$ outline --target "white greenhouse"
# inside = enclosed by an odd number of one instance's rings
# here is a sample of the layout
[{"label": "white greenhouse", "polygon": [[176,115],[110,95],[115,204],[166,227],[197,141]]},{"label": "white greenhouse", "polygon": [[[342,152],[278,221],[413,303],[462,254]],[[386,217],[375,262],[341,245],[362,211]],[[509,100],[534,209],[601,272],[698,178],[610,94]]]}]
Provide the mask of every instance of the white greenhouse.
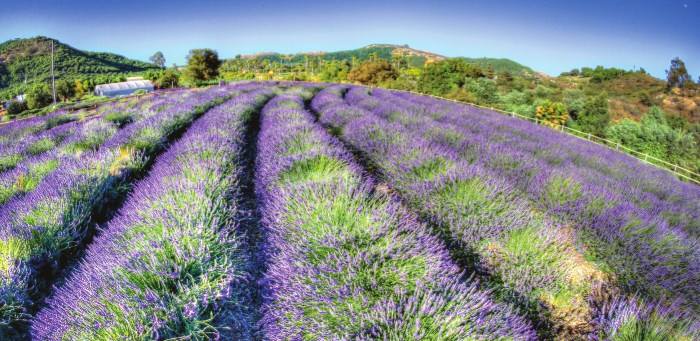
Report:
[{"label": "white greenhouse", "polygon": [[95,90],[94,91],[95,95],[100,96],[114,97],[123,96],[129,95],[139,90],[143,90],[147,92],[150,92],[154,90],[154,86],[151,81],[145,80],[134,80],[130,81],[115,83],[103,84],[95,86]]}]

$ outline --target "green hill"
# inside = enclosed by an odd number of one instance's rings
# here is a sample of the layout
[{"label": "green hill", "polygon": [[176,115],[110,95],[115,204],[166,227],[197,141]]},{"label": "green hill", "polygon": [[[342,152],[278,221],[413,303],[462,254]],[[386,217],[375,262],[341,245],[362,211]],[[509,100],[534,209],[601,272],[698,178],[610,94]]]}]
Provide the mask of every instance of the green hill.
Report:
[{"label": "green hill", "polygon": [[[354,60],[363,61],[369,59],[372,55],[389,60],[393,57],[402,56],[408,59],[409,64],[416,67],[423,67],[426,62],[432,62],[447,59],[447,57],[437,54],[412,48],[407,45],[383,44],[374,44],[356,49],[331,52],[311,52],[291,54],[282,54],[273,52],[261,53],[250,55],[243,55],[242,58],[264,60],[287,64],[299,64],[304,62],[309,58],[314,58],[327,61],[336,60]],[[494,71],[499,72],[507,71],[513,74],[534,74],[533,70],[512,60],[503,58],[476,58],[458,57],[470,63],[473,63],[485,68],[490,66]]]},{"label": "green hill", "polygon": [[35,83],[50,81],[51,52],[51,41],[54,42],[55,75],[57,79],[78,79],[93,78],[99,76],[112,76],[144,71],[156,67],[152,64],[130,59],[116,54],[99,52],[91,52],[79,50],[53,39],[45,37],[36,37],[27,39],[13,39],[0,44],[0,99],[8,98],[22,92],[28,87]]},{"label": "green hill", "polygon": [[477,58],[459,57],[469,63],[478,65],[484,68],[491,67],[494,71],[498,73],[503,72],[509,72],[512,74],[532,74],[535,72],[530,68],[507,58]]}]

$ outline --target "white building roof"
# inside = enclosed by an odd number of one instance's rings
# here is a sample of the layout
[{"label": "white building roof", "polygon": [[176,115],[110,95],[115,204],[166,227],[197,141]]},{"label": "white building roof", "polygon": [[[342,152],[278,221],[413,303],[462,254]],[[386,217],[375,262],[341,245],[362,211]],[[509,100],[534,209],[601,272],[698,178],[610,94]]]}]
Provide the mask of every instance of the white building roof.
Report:
[{"label": "white building roof", "polygon": [[115,83],[103,84],[95,86],[95,92],[106,92],[118,90],[141,89],[152,89],[153,85],[151,81],[145,80],[135,80],[131,81]]}]

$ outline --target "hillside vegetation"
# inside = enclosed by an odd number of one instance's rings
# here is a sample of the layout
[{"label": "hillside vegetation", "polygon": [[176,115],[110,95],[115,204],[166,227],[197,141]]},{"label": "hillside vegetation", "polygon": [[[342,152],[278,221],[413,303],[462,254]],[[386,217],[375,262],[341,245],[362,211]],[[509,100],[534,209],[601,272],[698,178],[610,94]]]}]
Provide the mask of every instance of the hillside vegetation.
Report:
[{"label": "hillside vegetation", "polygon": [[14,39],[0,44],[0,99],[6,99],[25,92],[36,84],[43,84],[51,80],[51,41],[54,42],[55,75],[57,80],[81,81],[86,80],[93,85],[106,82],[123,79],[127,74],[136,73],[155,68],[153,64],[130,59],[113,53],[81,51],[57,40],[45,37],[36,37],[27,39]]}]

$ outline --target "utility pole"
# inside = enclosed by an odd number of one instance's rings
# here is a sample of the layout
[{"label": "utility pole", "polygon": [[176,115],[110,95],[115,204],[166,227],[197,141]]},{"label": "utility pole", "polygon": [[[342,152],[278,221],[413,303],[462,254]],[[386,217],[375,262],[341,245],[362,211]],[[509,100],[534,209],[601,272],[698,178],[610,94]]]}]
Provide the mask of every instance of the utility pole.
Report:
[{"label": "utility pole", "polygon": [[51,70],[52,86],[53,104],[56,104],[56,93],[55,84],[54,65],[54,43],[52,39],[51,41]]}]

